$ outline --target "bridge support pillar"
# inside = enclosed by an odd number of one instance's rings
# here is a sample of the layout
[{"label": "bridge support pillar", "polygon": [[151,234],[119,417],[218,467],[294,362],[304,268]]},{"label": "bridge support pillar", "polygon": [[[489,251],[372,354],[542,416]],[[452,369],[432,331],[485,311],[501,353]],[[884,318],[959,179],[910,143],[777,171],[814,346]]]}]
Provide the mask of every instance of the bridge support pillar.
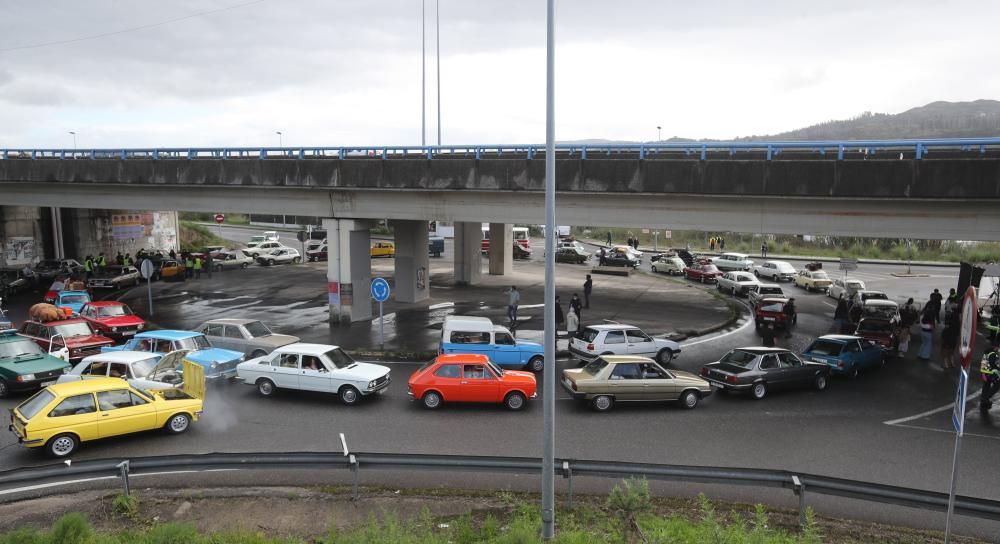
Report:
[{"label": "bridge support pillar", "polygon": [[323,227],[327,231],[328,251],[328,267],[327,274],[330,311],[330,322],[337,324],[348,324],[352,322],[372,319],[372,307],[370,295],[370,284],[371,278],[369,222],[364,220],[351,220],[323,219]]},{"label": "bridge support pillar", "polygon": [[500,223],[489,223],[490,242],[489,251],[489,275],[506,275],[512,273],[512,266],[513,254],[512,250],[513,238],[513,225]]},{"label": "bridge support pillar", "polygon": [[456,222],[454,245],[455,250],[454,261],[454,272],[455,280],[458,285],[474,285],[479,283],[481,278],[482,258],[481,252],[482,234],[481,223],[467,222]]},{"label": "bridge support pillar", "polygon": [[429,236],[427,221],[414,220],[392,221],[395,238],[396,251],[395,256],[395,298],[397,302],[414,303],[429,299],[430,280],[428,246]]}]

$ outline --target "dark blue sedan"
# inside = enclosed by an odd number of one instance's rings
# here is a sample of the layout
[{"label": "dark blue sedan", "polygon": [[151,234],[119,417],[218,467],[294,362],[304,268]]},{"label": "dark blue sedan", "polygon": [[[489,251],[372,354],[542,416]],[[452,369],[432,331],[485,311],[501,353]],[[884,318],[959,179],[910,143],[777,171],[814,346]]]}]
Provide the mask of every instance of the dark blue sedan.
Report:
[{"label": "dark blue sedan", "polygon": [[827,364],[833,373],[845,375],[851,378],[856,378],[860,371],[883,366],[885,362],[885,352],[879,345],[858,336],[842,335],[825,335],[816,339],[802,354],[803,360]]}]

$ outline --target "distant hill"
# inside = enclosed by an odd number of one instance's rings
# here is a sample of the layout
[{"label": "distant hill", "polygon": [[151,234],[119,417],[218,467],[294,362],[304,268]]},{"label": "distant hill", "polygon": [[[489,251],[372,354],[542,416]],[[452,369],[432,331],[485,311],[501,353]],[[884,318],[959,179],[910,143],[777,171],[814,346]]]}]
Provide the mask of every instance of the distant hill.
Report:
[{"label": "distant hill", "polygon": [[865,112],[853,119],[828,121],[808,127],[774,135],[744,137],[738,139],[751,141],[784,140],[871,139],[922,138],[977,137],[1000,136],[1000,101],[990,100],[978,100],[970,102],[950,102],[938,101],[897,114],[889,114]]}]

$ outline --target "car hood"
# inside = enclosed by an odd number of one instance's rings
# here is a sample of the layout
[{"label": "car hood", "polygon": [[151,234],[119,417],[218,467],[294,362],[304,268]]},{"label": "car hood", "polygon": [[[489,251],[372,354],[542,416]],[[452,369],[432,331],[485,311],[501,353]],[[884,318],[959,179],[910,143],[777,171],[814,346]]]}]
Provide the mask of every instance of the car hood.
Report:
[{"label": "car hood", "polygon": [[385,366],[369,363],[362,363],[358,362],[344,369],[340,369],[340,376],[346,379],[356,381],[370,381],[381,377],[389,373],[390,369]]},{"label": "car hood", "polygon": [[110,339],[99,335],[88,335],[84,336],[76,336],[63,338],[65,345],[69,348],[75,348],[97,344],[106,344],[110,346],[114,342]]},{"label": "car hood", "polygon": [[144,320],[138,316],[132,315],[127,316],[105,317],[103,318],[99,317],[94,320],[108,326],[116,327],[129,326],[144,324]]},{"label": "car hood", "polygon": [[208,365],[214,362],[219,363],[224,363],[239,359],[244,355],[240,352],[218,348],[207,349],[189,352],[186,359],[202,365]]},{"label": "car hood", "polygon": [[526,348],[536,350],[542,350],[543,348],[542,344],[536,342],[524,340],[515,340],[517,346],[521,348]]},{"label": "car hood", "polygon": [[69,363],[50,355],[34,355],[30,357],[22,357],[18,359],[5,359],[0,362],[0,368],[4,368],[16,374],[41,373],[59,370],[69,367]]},{"label": "car hood", "polygon": [[267,336],[255,338],[251,341],[253,343],[270,346],[277,347],[299,342],[300,338],[296,336],[280,334],[272,334]]},{"label": "car hood", "polygon": [[702,378],[692,373],[684,371],[672,371],[676,379],[690,383],[700,385],[708,386],[708,383]]},{"label": "car hood", "polygon": [[676,342],[671,340],[660,338],[653,338],[654,344],[659,348],[670,348],[672,351],[679,352],[681,351],[680,345]]},{"label": "car hood", "polygon": [[502,381],[506,383],[528,384],[535,385],[536,383],[536,378],[533,373],[524,371],[506,370],[505,369]]}]

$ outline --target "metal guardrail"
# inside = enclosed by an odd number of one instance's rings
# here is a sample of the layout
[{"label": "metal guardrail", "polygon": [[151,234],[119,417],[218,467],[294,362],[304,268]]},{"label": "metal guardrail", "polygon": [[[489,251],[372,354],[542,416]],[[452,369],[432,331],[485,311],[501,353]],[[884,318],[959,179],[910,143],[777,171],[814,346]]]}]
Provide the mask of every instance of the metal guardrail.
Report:
[{"label": "metal guardrail", "polygon": [[[360,470],[438,470],[528,474],[541,472],[542,464],[540,458],[372,453],[347,453],[341,453],[214,453],[81,461],[15,469],[0,472],[0,497],[16,494],[28,487],[43,485],[54,487],[79,483],[87,478],[120,478],[124,493],[129,493],[128,475],[160,475],[197,471],[304,469],[313,470],[349,470],[354,474],[353,493],[357,500]],[[572,507],[572,478],[577,477],[623,478],[635,476],[655,480],[680,481],[790,489],[798,496],[800,520],[804,520],[806,492],[936,511],[947,510],[948,494],[944,493],[781,470],[692,466],[567,459],[556,459],[555,473],[568,481],[569,507]],[[1000,502],[959,495],[955,503],[955,513],[962,515],[1000,521]]]},{"label": "metal guardrail", "polygon": [[[294,159],[333,158],[337,159],[374,158],[386,159],[424,156],[428,161],[438,157],[473,156],[478,160],[484,156],[499,157],[506,153],[525,154],[529,160],[545,150],[544,144],[463,144],[438,146],[319,146],[297,147],[228,147],[61,149],[48,148],[44,149],[16,148],[0,149],[0,160],[17,159],[84,159],[91,160],[166,159]],[[588,153],[619,154],[637,154],[640,160],[664,152],[683,153],[684,158],[696,157],[702,160],[724,156],[734,157],[738,152],[764,152],[768,161],[787,150],[811,151],[824,155],[835,152],[838,160],[843,160],[845,153],[859,153],[865,156],[890,151],[907,153],[920,160],[932,150],[944,150],[985,154],[987,150],[1000,150],[1000,137],[988,138],[790,141],[760,142],[739,141],[721,142],[686,142],[619,144],[556,144],[556,152],[587,159]]]}]

